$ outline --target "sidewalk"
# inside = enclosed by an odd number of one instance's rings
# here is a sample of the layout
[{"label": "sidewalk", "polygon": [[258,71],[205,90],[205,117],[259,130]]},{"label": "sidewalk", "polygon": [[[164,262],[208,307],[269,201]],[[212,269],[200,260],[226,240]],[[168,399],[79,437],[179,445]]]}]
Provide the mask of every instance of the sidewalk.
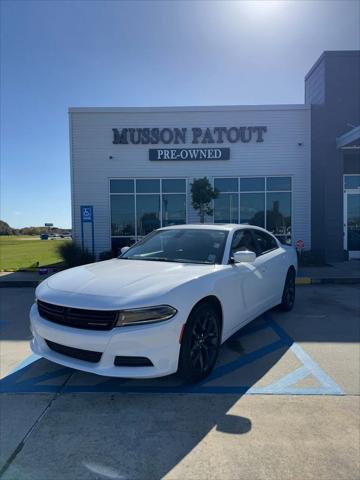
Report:
[{"label": "sidewalk", "polygon": [[45,275],[41,275],[37,272],[24,272],[18,271],[20,272],[0,272],[0,288],[11,287],[35,287],[43,280],[47,277],[51,275],[52,273]]},{"label": "sidewalk", "polygon": [[297,284],[317,284],[321,283],[350,284],[355,284],[360,283],[360,260],[352,260],[345,262],[339,262],[320,267],[319,266],[313,267],[300,267],[298,273]]},{"label": "sidewalk", "polygon": [[[360,260],[352,260],[347,262],[340,262],[321,267],[300,267],[296,282],[298,285],[317,284],[360,284]],[[36,272],[0,272],[0,288],[9,287],[35,287],[46,278],[56,272],[51,272],[43,276]]]}]

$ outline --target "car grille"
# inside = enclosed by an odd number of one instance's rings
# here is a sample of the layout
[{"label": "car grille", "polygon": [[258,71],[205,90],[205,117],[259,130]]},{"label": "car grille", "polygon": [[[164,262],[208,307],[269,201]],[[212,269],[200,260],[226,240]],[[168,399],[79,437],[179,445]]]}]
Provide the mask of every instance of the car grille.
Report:
[{"label": "car grille", "polygon": [[110,330],[115,326],[118,315],[118,311],[106,311],[82,309],[67,307],[51,304],[38,300],[37,305],[40,316],[52,322],[76,328],[94,330]]},{"label": "car grille", "polygon": [[62,345],[53,342],[45,339],[46,342],[49,348],[54,351],[63,355],[64,355],[81,360],[93,363],[96,363],[100,361],[102,354],[101,352],[90,351]]}]

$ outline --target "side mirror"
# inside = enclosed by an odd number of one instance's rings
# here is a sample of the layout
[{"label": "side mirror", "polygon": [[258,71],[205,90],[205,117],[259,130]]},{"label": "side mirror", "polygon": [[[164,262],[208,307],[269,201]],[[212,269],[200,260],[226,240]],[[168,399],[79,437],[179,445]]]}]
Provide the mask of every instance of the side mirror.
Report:
[{"label": "side mirror", "polygon": [[120,251],[121,251],[121,254],[123,254],[131,248],[129,246],[125,246],[123,247],[122,247]]},{"label": "side mirror", "polygon": [[256,259],[256,255],[255,253],[251,251],[246,250],[244,251],[240,251],[234,252],[233,257],[235,263],[253,263]]}]

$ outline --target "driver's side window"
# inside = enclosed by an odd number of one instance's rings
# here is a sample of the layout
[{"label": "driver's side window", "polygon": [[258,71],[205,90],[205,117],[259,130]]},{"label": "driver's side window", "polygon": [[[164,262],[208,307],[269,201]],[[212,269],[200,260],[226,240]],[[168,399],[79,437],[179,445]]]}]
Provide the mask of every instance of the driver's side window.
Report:
[{"label": "driver's side window", "polygon": [[231,247],[231,256],[237,251],[244,251],[246,250],[254,252],[256,255],[256,247],[253,236],[250,230],[244,229],[235,232],[233,236]]}]

